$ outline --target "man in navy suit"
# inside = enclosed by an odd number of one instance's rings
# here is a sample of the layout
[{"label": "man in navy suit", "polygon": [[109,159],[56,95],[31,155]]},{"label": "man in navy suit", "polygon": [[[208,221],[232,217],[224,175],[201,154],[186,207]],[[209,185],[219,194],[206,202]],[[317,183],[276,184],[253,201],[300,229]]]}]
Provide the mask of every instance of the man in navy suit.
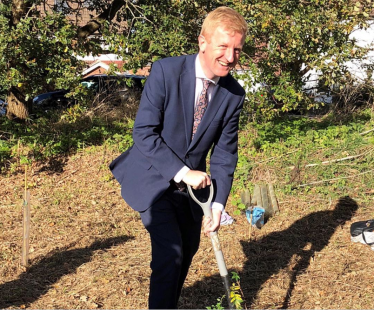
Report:
[{"label": "man in navy suit", "polygon": [[[236,65],[245,40],[247,26],[243,17],[233,9],[226,7],[220,7],[209,13],[205,20],[198,38],[199,46],[199,54],[167,58],[154,63],[145,85],[133,130],[133,146],[113,161],[110,166],[112,172],[121,185],[121,193],[126,202],[135,210],[139,212],[143,223],[150,235],[152,250],[149,309],[175,309],[193,257],[199,246],[203,214],[201,208],[189,198],[186,188],[186,183],[199,192],[213,183],[215,190],[212,206],[213,219],[204,219],[203,229],[205,234],[219,229],[221,215],[230,192],[237,161],[237,136],[239,116],[245,97],[245,91],[229,73]],[[201,103],[208,103],[204,114],[194,119],[194,112]],[[210,150],[210,178],[206,171],[206,159]]]}]

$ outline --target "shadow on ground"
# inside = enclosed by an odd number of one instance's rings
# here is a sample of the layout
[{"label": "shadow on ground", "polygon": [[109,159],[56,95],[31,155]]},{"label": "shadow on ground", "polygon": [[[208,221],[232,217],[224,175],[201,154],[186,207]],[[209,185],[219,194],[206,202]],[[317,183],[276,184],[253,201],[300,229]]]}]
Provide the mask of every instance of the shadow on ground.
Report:
[{"label": "shadow on ground", "polygon": [[124,236],[120,236],[94,242],[88,247],[62,251],[60,250],[50,254],[33,265],[25,272],[20,275],[18,279],[0,285],[0,309],[11,307],[19,307],[23,305],[27,305],[35,301],[41,296],[45,294],[62,276],[69,274],[74,273],[78,267],[89,261],[94,252],[98,250],[105,250],[113,246],[124,243],[132,239],[132,237]]},{"label": "shadow on ground", "polygon": [[[340,227],[350,220],[355,213],[358,207],[357,203],[349,197],[341,197],[333,210],[320,211],[312,213],[296,221],[288,228],[282,231],[275,232],[256,240],[252,240],[251,242],[241,241],[242,247],[247,259],[242,270],[237,271],[240,275],[241,286],[244,295],[247,308],[252,308],[252,305],[262,285],[270,278],[281,270],[289,265],[293,256],[297,255],[299,258],[296,263],[292,268],[289,287],[282,304],[281,309],[287,309],[295,286],[297,277],[301,274],[308,268],[311,258],[318,252],[328,245],[330,239],[338,227]],[[217,305],[217,298],[225,294],[223,288],[219,275],[206,278],[191,287],[185,288],[182,292],[181,308],[188,309],[204,309],[208,306]],[[227,305],[226,300],[223,305]]]}]

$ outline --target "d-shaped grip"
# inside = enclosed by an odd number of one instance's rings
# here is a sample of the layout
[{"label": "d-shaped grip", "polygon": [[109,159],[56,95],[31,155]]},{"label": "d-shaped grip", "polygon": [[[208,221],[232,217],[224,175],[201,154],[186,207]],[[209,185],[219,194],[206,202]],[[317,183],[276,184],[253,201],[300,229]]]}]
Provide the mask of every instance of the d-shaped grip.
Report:
[{"label": "d-shaped grip", "polygon": [[210,191],[208,200],[206,202],[202,202],[198,200],[194,194],[191,186],[189,185],[187,185],[188,191],[190,195],[190,196],[197,204],[201,206],[202,210],[203,210],[204,216],[209,217],[211,220],[212,218],[211,203],[213,198],[214,192],[214,188],[212,183],[210,186]]}]

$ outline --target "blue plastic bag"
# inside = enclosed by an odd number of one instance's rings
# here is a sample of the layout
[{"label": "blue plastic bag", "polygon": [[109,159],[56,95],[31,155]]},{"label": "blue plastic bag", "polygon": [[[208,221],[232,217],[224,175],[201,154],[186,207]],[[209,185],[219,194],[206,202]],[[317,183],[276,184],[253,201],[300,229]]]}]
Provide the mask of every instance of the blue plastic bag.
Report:
[{"label": "blue plastic bag", "polygon": [[[261,228],[264,224],[264,219],[265,209],[261,207],[256,206],[252,208],[246,210],[246,215],[248,222],[252,225],[258,227],[256,228]],[[252,215],[252,221],[251,218],[251,213]]]}]

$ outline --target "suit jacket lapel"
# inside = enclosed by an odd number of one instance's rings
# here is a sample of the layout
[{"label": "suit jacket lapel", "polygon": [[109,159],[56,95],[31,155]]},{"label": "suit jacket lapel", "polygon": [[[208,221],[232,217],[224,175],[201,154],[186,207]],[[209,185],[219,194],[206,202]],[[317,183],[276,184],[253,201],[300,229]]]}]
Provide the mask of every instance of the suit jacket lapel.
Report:
[{"label": "suit jacket lapel", "polygon": [[184,118],[185,125],[185,129],[186,149],[191,141],[192,130],[193,126],[194,109],[195,87],[196,82],[195,69],[195,61],[196,57],[189,57],[185,64],[186,70],[181,76],[180,83],[180,95],[182,102]]}]

